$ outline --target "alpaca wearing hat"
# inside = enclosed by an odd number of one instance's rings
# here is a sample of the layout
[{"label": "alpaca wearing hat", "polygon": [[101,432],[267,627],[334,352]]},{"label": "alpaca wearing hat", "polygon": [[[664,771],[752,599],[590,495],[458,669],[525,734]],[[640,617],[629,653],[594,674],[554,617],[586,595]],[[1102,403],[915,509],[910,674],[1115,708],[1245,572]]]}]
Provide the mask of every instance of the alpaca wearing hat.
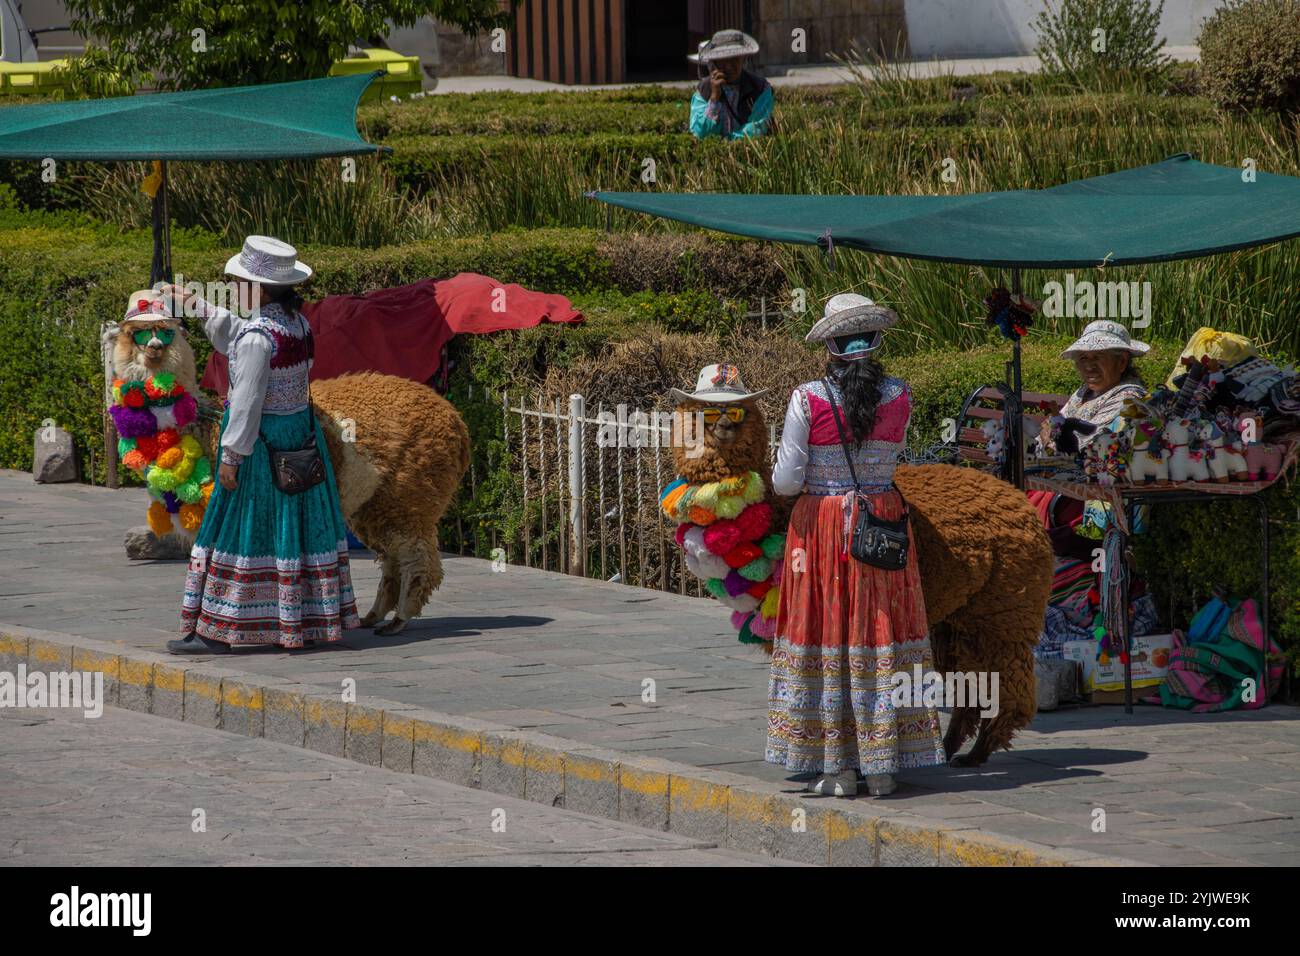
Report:
[{"label": "alpaca wearing hat", "polygon": [[677,475],[660,493],[660,506],[667,517],[678,524],[675,537],[689,571],[704,582],[707,591],[732,610],[731,621],[741,642],[770,646],[775,626],[780,562],[785,538],[779,529],[784,519],[778,508],[775,521],[770,493],[766,423],[756,400],[767,391],[748,392],[736,366],[724,363],[705,366],[699,374],[694,392],[672,389],[679,426],[671,447]]},{"label": "alpaca wearing hat", "polygon": [[173,533],[190,542],[200,526],[213,488],[213,465],[204,451],[198,420],[200,394],[195,384],[195,359],[179,321],[172,316],[162,296],[151,289],[131,294],[122,323],[105,327],[104,344],[112,347],[112,399],[109,409],[117,433],[120,461],[142,478],[153,500],[147,512],[147,526],[156,540]]}]

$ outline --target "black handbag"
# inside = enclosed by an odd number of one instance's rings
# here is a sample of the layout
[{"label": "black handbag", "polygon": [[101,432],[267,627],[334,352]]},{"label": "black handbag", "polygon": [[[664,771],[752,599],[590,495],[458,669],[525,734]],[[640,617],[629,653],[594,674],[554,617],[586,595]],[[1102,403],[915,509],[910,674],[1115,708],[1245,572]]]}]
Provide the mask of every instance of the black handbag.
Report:
[{"label": "black handbag", "polygon": [[[849,549],[850,553],[855,559],[873,567],[888,570],[904,570],[908,563],[910,544],[908,531],[909,511],[905,498],[903,514],[899,519],[893,521],[876,516],[873,512],[869,496],[862,491],[851,456],[831,382],[827,379],[825,384],[841,444],[854,484],[854,496],[857,506],[857,514],[852,528]],[[896,492],[897,487],[890,483]]]},{"label": "black handbag", "polygon": [[304,447],[296,450],[277,450],[271,447],[264,434],[259,433],[269,452],[273,482],[278,489],[287,494],[299,494],[324,481],[326,476],[323,458],[317,445],[313,427],[313,433]]}]

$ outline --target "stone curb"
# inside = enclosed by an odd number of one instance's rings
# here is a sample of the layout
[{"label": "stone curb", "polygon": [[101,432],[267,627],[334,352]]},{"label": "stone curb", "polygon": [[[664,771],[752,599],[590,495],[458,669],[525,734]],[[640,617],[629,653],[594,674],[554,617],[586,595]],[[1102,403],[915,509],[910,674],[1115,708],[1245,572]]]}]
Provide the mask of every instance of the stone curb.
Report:
[{"label": "stone curb", "polygon": [[310,749],[352,760],[707,841],[735,851],[821,865],[874,866],[1132,866],[1136,862],[1084,851],[1060,849],[993,835],[972,826],[938,822],[907,813],[902,803],[808,801],[782,784],[605,749],[537,733],[364,696],[349,704],[322,689],[171,656],[123,648],[106,642],[0,623],[0,670],[14,671],[20,662],[32,669],[104,672],[106,704]]}]

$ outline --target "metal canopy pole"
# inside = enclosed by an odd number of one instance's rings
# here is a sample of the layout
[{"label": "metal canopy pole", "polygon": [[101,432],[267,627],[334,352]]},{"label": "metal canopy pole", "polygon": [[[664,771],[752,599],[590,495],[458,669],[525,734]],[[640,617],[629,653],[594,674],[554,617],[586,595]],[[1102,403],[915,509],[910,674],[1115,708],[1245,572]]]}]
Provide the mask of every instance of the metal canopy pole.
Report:
[{"label": "metal canopy pole", "polygon": [[171,282],[173,278],[171,259],[169,210],[168,205],[168,169],[166,161],[162,161],[160,165],[161,173],[161,183],[152,200],[151,217],[153,240],[153,256],[151,264],[150,281],[151,286],[161,282]]},{"label": "metal canopy pole", "polygon": [[[1006,452],[1010,465],[1009,472],[1005,477],[1018,489],[1025,490],[1025,436],[1023,431],[1021,343],[1019,335],[1013,338],[1013,356],[1007,367],[1007,371],[1012,394],[1004,404],[1004,418],[1007,447]],[[1021,270],[1014,266],[1011,271],[1011,291],[1013,295],[1021,295]]]}]

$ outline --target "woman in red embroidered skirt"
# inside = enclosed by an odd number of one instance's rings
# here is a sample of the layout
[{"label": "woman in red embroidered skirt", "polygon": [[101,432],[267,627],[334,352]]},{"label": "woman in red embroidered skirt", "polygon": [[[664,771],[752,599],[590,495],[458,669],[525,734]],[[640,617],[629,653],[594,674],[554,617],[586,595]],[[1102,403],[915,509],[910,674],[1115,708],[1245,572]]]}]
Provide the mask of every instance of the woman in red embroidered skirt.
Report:
[{"label": "woman in red embroidered skirt", "polygon": [[807,340],[825,342],[830,356],[827,378],[796,387],[788,408],[772,482],[777,494],[799,494],[790,522],[780,584],[780,600],[770,674],[767,760],[797,773],[813,773],[807,788],[818,794],[856,795],[860,772],[873,796],[893,792],[897,770],[945,763],[938,717],[935,708],[894,705],[894,674],[934,668],[914,547],[904,570],[883,570],[856,560],[848,553],[853,480],[835,419],[837,409],[858,482],[878,517],[893,520],[901,516],[904,502],[892,484],[893,471],[904,442],[910,411],[910,393],[902,380],[886,376],[873,354],[884,330],[898,321],[896,313],[849,292],[831,298]]}]

